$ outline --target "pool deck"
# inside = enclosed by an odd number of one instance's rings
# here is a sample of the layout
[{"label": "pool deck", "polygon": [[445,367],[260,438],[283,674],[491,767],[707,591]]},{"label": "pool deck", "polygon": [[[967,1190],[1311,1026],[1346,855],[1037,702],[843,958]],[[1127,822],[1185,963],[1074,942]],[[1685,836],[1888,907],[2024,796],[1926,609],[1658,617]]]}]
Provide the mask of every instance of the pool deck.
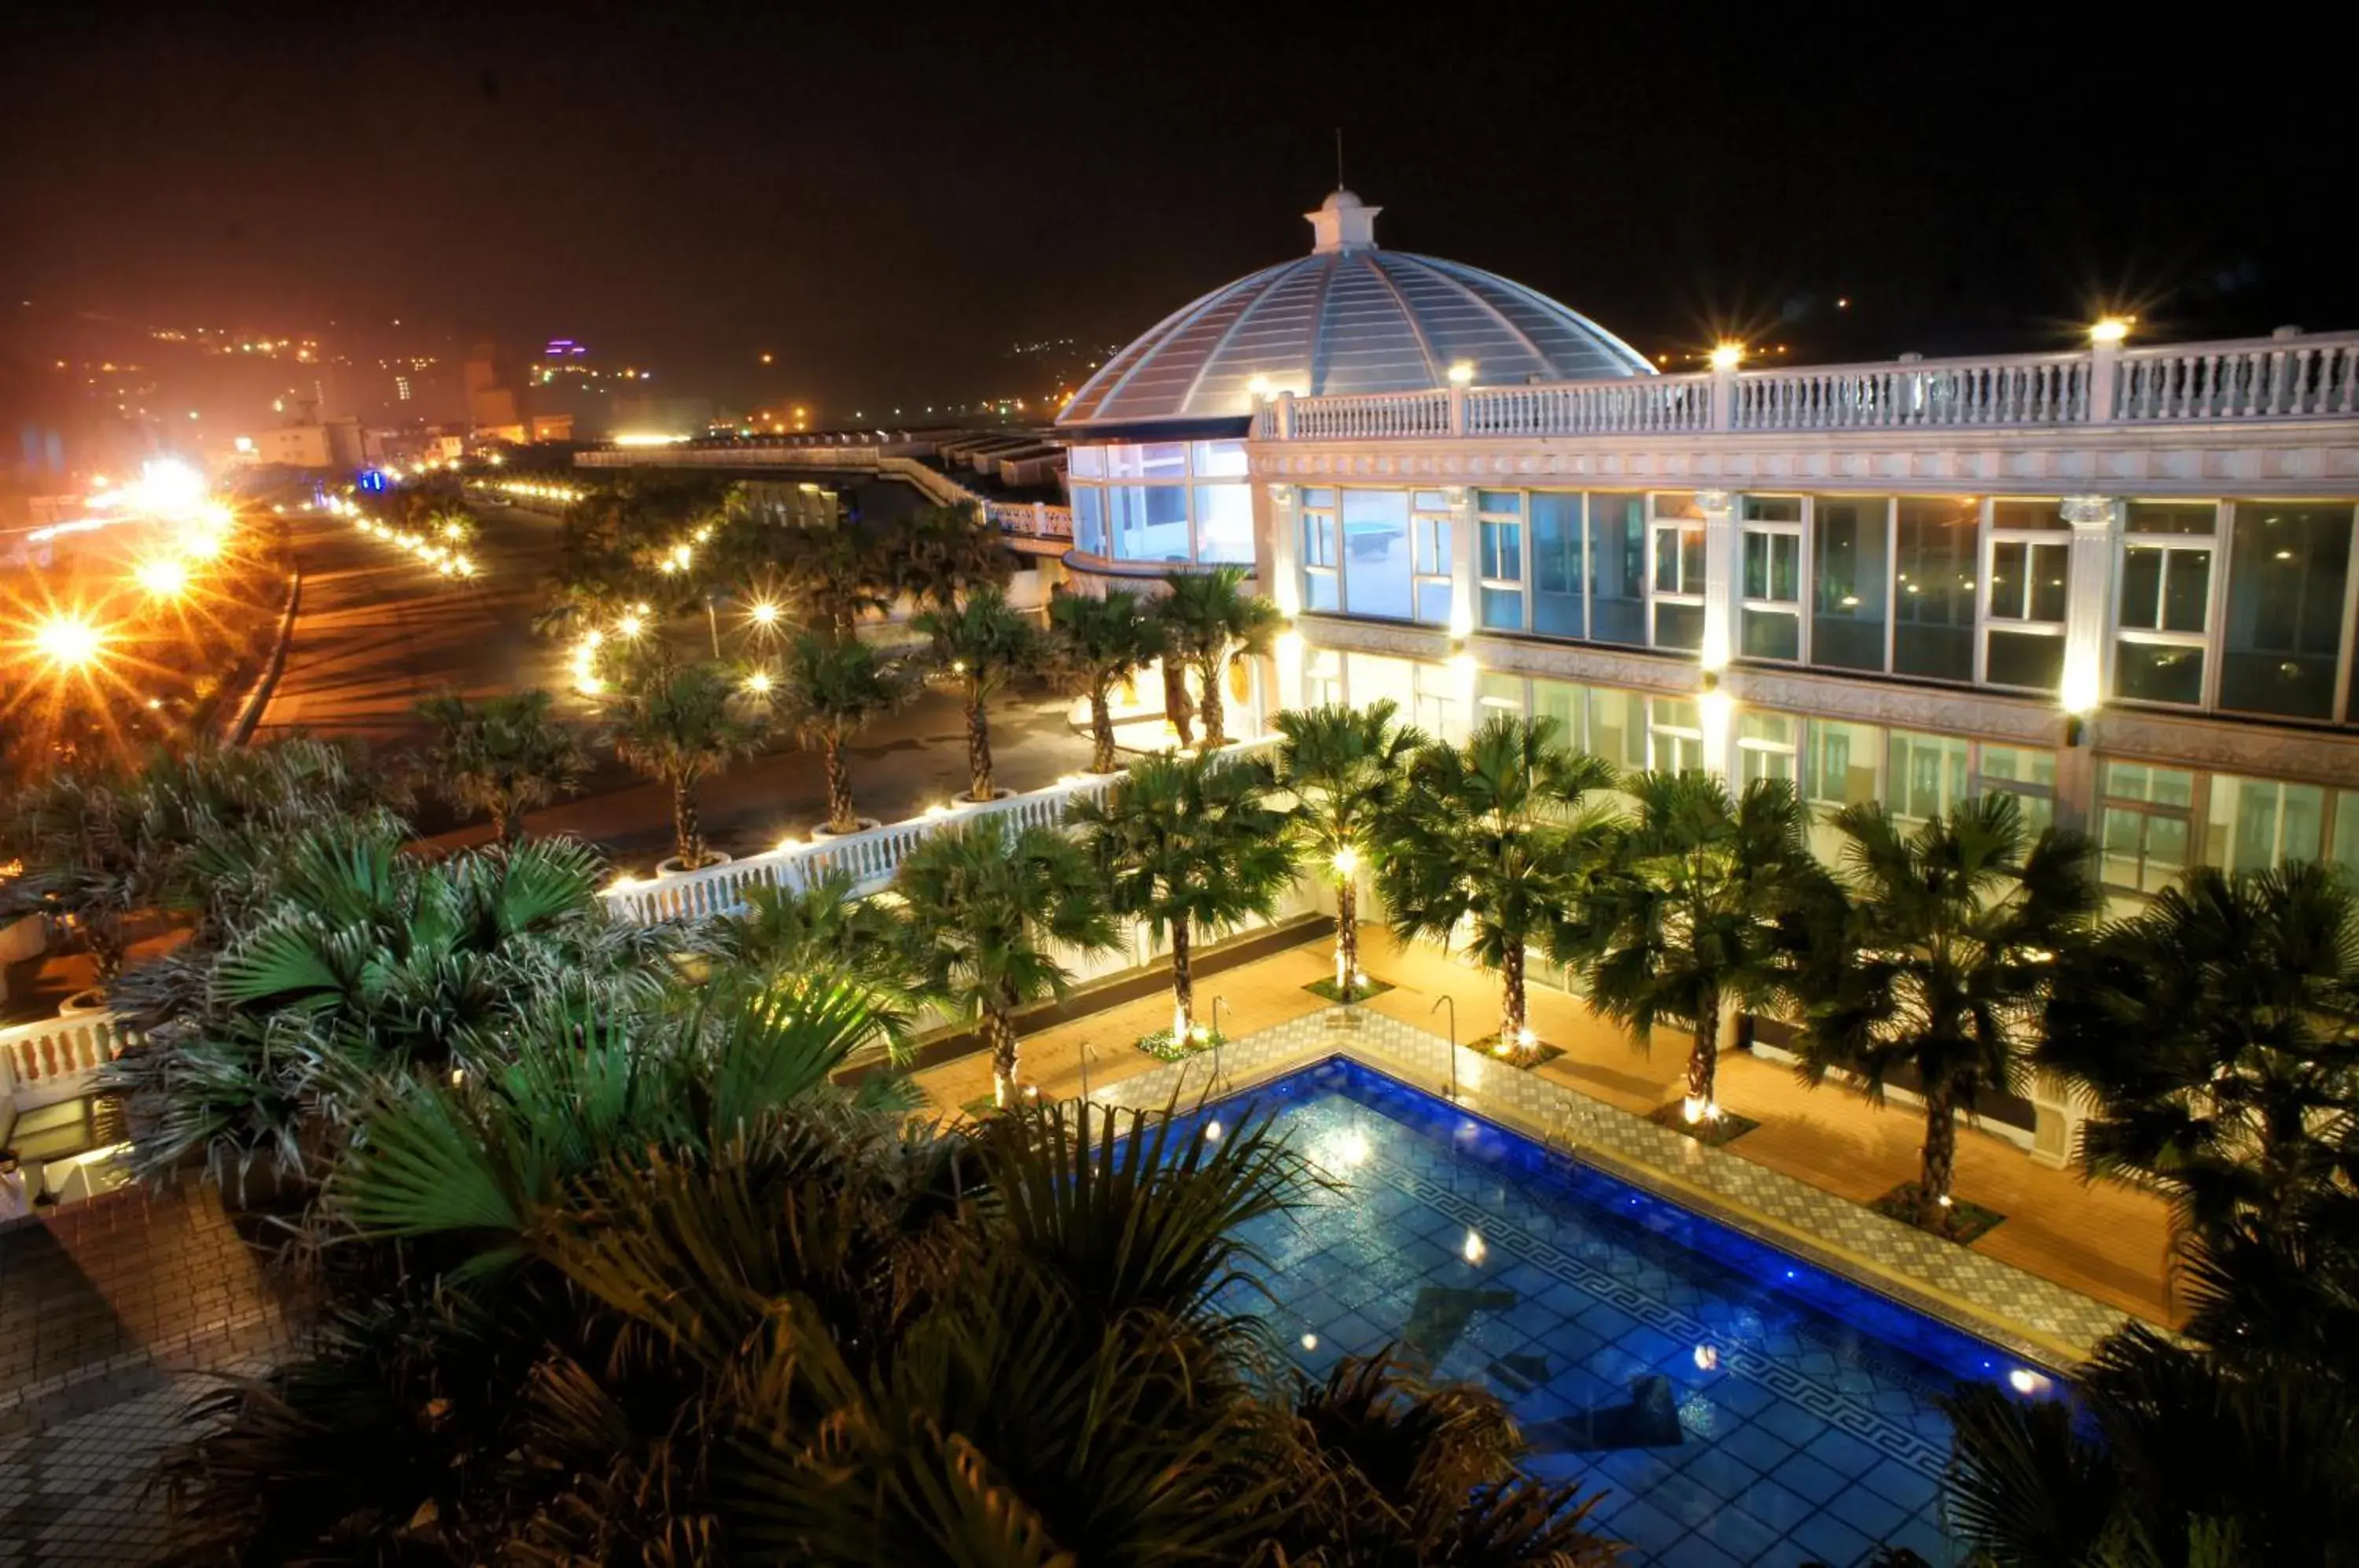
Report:
[{"label": "pool deck", "polygon": [[[1527,1074],[1460,1048],[1460,1085],[1465,1108],[1574,1153],[2049,1366],[2069,1366],[2129,1315],[2169,1326],[2179,1316],[2169,1291],[2170,1214],[2155,1194],[2037,1165],[2022,1149],[1989,1133],[1962,1129],[1958,1158],[1958,1195],[2006,1214],[2006,1222],[1968,1247],[1874,1214],[1865,1203],[1915,1175],[1922,1120],[1911,1106],[1875,1107],[1836,1083],[1808,1088],[1787,1067],[1733,1052],[1723,1059],[1721,1103],[1761,1127],[1717,1150],[1644,1119],[1646,1113],[1678,1098],[1689,1040],[1662,1030],[1647,1052],[1571,996],[1534,986],[1532,1027],[1566,1053]],[[1423,945],[1404,946],[1373,927],[1363,932],[1363,965],[1397,987],[1360,1008],[1358,1029],[1333,1027],[1342,1013],[1301,986],[1332,974],[1331,948],[1323,938],[1200,984],[1200,1009],[1223,996],[1223,1094],[1339,1053],[1429,1091],[1447,1092],[1450,1058],[1440,996],[1453,997],[1461,1039],[1495,1029],[1496,987],[1487,975]],[[1132,1049],[1132,1040],[1169,1021],[1169,996],[1160,994],[1042,1030],[1024,1040],[1022,1077],[1049,1099],[1081,1094],[1084,1064],[1093,1101],[1156,1107],[1204,1094],[1212,1067],[1208,1057],[1168,1066]],[[974,1055],[923,1071],[916,1078],[935,1106],[949,1112],[989,1093],[987,1062]]]}]

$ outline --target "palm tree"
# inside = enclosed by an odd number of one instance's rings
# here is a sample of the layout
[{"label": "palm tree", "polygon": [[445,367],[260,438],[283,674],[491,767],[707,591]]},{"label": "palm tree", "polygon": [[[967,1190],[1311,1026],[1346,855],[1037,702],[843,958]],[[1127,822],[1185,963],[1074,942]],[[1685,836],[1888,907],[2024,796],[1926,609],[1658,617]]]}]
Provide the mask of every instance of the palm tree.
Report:
[{"label": "palm tree", "polygon": [[2336,1192],[2359,1134],[2359,891],[2338,867],[2303,863],[2235,876],[2203,866],[2061,967],[2038,1062],[2083,1084],[2097,1103],[2082,1133],[2081,1157],[2093,1173],[2138,1179],[2169,1192],[2198,1238],[2220,1239],[2248,1226],[2281,1236],[2304,1224],[2317,1201]]},{"label": "palm tree", "polygon": [[1283,625],[1283,618],[1271,600],[1243,591],[1249,574],[1243,566],[1226,565],[1201,572],[1178,572],[1166,576],[1169,592],[1158,608],[1176,652],[1196,669],[1201,688],[1205,746],[1217,748],[1226,744],[1223,688],[1231,659],[1239,654],[1259,655],[1268,652]]},{"label": "palm tree", "polygon": [[1015,558],[995,528],[988,525],[973,504],[925,506],[901,518],[886,529],[886,551],[893,565],[893,582],[897,591],[908,593],[919,608],[948,612],[964,599],[986,590],[1003,591],[1013,577]]},{"label": "palm tree", "polygon": [[23,789],[10,800],[5,825],[0,827],[0,847],[23,863],[24,874],[7,887],[13,903],[22,909],[40,908],[71,916],[92,961],[98,987],[109,986],[122,971],[130,939],[125,926],[135,915],[158,906],[170,877],[169,855],[145,829],[146,806],[136,778],[80,768],[61,771]]},{"label": "palm tree", "polygon": [[840,643],[851,641],[862,615],[890,607],[896,589],[895,564],[877,536],[854,526],[842,524],[777,529],[773,543],[778,569],[788,586],[789,596],[807,620],[829,639]]},{"label": "palm tree", "polygon": [[828,832],[849,833],[859,828],[846,753],[847,742],[875,721],[906,705],[918,687],[905,664],[883,659],[872,646],[851,637],[833,641],[806,633],[796,637],[788,649],[780,709],[799,745],[821,748],[827,789]]},{"label": "palm tree", "polygon": [[1377,883],[1396,932],[1405,940],[1425,937],[1448,944],[1466,926],[1469,949],[1479,963],[1501,975],[1501,1046],[1518,1051],[1529,1043],[1525,958],[1529,948],[1560,951],[1573,943],[1583,890],[1609,849],[1610,816],[1587,797],[1614,785],[1614,770],[1602,759],[1566,749],[1557,720],[1496,715],[1460,746],[1430,743],[1413,760],[1408,790],[1389,826]]},{"label": "palm tree", "polygon": [[759,716],[742,711],[736,702],[737,684],[721,665],[711,663],[674,664],[658,659],[636,670],[601,713],[611,730],[618,754],[630,767],[671,789],[677,859],[682,870],[708,865],[707,851],[697,812],[695,789],[701,779],[760,747],[767,727]]},{"label": "palm tree", "polygon": [[457,808],[491,815],[502,843],[515,843],[523,836],[525,815],[565,794],[578,793],[590,765],[578,733],[551,717],[552,695],[542,689],[490,697],[472,704],[456,692],[447,692],[421,701],[416,710],[439,731],[428,758],[427,783]]},{"label": "palm tree", "polygon": [[987,801],[995,798],[986,706],[988,700],[1018,677],[1038,673],[1047,668],[1050,646],[1039,627],[1008,604],[1001,589],[984,586],[969,593],[959,606],[928,611],[913,618],[912,626],[932,639],[936,659],[961,689],[965,715],[972,801]]},{"label": "palm tree", "polygon": [[1301,851],[1313,866],[1329,868],[1336,882],[1338,902],[1335,984],[1340,1000],[1350,1003],[1360,970],[1357,910],[1358,872],[1380,842],[1384,828],[1398,810],[1408,783],[1411,760],[1427,740],[1418,730],[1394,724],[1397,709],[1390,700],[1380,700],[1361,710],[1339,705],[1278,713],[1274,722],[1281,738],[1275,760],[1276,785],[1294,797],[1291,816]]},{"label": "palm tree", "polygon": [[1058,830],[1038,826],[1009,833],[995,820],[951,825],[927,837],[898,868],[892,887],[905,905],[917,968],[930,993],[948,998],[964,1018],[980,1020],[990,1049],[995,1103],[1006,1106],[1017,1093],[1018,1040],[1012,1016],[1027,1003],[1066,996],[1071,977],[1057,956],[1058,949],[1086,955],[1113,948],[1116,934],[1098,877],[1074,842]]},{"label": "palm tree", "polygon": [[1592,883],[1581,919],[1585,930],[1569,958],[1587,966],[1589,1007],[1647,1040],[1659,1021],[1684,1027],[1693,1034],[1683,1109],[1689,1122],[1716,1118],[1715,1077],[1723,1006],[1761,1008],[1788,995],[1792,930],[1825,898],[1825,877],[1806,843],[1807,816],[1790,783],[1756,779],[1736,798],[1715,776],[1691,772],[1646,772],[1630,782],[1636,815],[1615,837],[1609,868]]},{"label": "palm tree", "polygon": [[1110,590],[1102,597],[1061,593],[1051,601],[1049,613],[1058,661],[1066,676],[1090,698],[1093,746],[1091,771],[1103,774],[1117,770],[1115,737],[1110,710],[1110,694],[1166,652],[1164,625],[1143,612],[1138,595],[1125,590]]},{"label": "palm tree", "polygon": [[2013,796],[1995,791],[1928,820],[1906,835],[1878,802],[1846,806],[1832,819],[1844,840],[1839,884],[1821,916],[1811,921],[1796,982],[1808,1010],[1796,1043],[1806,1077],[1814,1083],[1836,1069],[1855,1074],[1865,1095],[1878,1103],[1896,1074],[1912,1078],[1927,1115],[1919,1178],[1910,1197],[1918,1223],[1941,1228],[1951,1204],[1958,1111],[1972,1113],[1981,1096],[2018,1090],[2062,953],[2083,942],[2101,897],[2090,873],[2093,847],[2076,832],[2050,827],[2032,842]]},{"label": "palm tree", "polygon": [[878,1024],[897,1041],[905,1039],[926,979],[913,961],[902,907],[896,901],[861,897],[852,874],[834,870],[807,887],[760,884],[745,889],[744,908],[722,917],[699,935],[699,945],[735,974],[762,976],[774,987],[799,993],[848,985],[863,995]]},{"label": "palm tree", "polygon": [[1192,943],[1195,938],[1234,927],[1251,916],[1273,917],[1294,869],[1285,815],[1270,803],[1268,784],[1258,768],[1203,752],[1185,757],[1169,753],[1137,761],[1100,800],[1076,800],[1071,816],[1104,878],[1114,912],[1144,921],[1158,939],[1169,932],[1174,1005],[1172,1046],[1182,1050],[1193,1033]]}]

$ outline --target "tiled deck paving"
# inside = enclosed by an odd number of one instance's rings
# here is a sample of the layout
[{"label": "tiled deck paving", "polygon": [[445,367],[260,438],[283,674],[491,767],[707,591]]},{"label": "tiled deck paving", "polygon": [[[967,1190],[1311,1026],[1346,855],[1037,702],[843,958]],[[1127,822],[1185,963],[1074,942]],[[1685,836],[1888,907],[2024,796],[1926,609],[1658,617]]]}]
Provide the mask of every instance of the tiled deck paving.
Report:
[{"label": "tiled deck paving", "polygon": [[[2036,1165],[2018,1147],[1971,1128],[1962,1131],[1958,1158],[1960,1194],[2006,1214],[2006,1221],[1967,1250],[1893,1226],[1930,1258],[1969,1254],[1997,1261],[2125,1312],[2166,1324],[2179,1318],[2169,1291],[2168,1206],[2154,1194]],[[1700,1156],[1786,1177],[1820,1194],[1847,1200],[1823,1211],[1830,1223],[1887,1225],[1858,1206],[1915,1175],[1922,1119],[1908,1106],[1873,1107],[1837,1083],[1804,1088],[1786,1067],[1734,1053],[1723,1057],[1719,1083],[1722,1103],[1763,1125],[1723,1150],[1704,1150],[1680,1136],[1653,1127],[1647,1183],[1676,1192]],[[1640,1116],[1677,1097],[1688,1044],[1685,1035],[1661,1030],[1650,1052],[1639,1053],[1622,1032],[1592,1018],[1579,999],[1537,985],[1530,994],[1533,1028],[1567,1053],[1539,1069],[1537,1079],[1577,1093],[1580,1101]],[[1400,946],[1378,928],[1364,930],[1363,964],[1396,986],[1363,1010],[1439,1035],[1449,1011],[1434,1012],[1439,996],[1454,997],[1461,1039],[1495,1029],[1496,987],[1489,976],[1424,945]],[[1068,1098],[1081,1091],[1081,1046],[1093,1047],[1088,1071],[1093,1092],[1163,1068],[1129,1043],[1169,1020],[1169,999],[1159,995],[1026,1038],[1022,1073],[1046,1098]],[[1299,987],[1332,974],[1331,949],[1323,939],[1219,976],[1199,987],[1200,1009],[1214,992],[1229,997],[1223,1026],[1234,1038],[1325,1011],[1326,1004]],[[919,1073],[917,1083],[947,1112],[989,1093],[988,1064],[979,1054]],[[1447,1072],[1438,1040],[1426,1075],[1410,1080],[1430,1090]]]},{"label": "tiled deck paving", "polygon": [[0,1229],[0,1568],[136,1564],[150,1560],[166,1542],[160,1501],[144,1489],[154,1455],[178,1434],[177,1412],[221,1370],[257,1371],[286,1338],[285,1319],[263,1258],[240,1237],[212,1194],[192,1186],[155,1197],[128,1189]]}]

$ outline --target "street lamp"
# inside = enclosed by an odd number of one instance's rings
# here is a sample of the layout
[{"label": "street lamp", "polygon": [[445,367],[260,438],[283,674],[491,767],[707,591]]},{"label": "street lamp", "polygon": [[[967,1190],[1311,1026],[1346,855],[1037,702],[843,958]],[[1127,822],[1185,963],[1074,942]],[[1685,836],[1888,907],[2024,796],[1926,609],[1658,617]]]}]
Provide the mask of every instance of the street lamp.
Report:
[{"label": "street lamp", "polygon": [[75,614],[57,614],[37,626],[31,641],[35,652],[56,670],[63,670],[79,669],[95,659],[107,641],[105,632]]}]

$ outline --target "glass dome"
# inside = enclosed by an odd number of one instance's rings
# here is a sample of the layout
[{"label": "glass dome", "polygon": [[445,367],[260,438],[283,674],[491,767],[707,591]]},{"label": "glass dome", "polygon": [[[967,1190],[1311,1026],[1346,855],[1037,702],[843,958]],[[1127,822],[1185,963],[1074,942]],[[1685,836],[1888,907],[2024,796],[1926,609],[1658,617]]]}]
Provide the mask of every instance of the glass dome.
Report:
[{"label": "glass dome", "polygon": [[1372,235],[1376,209],[1339,190],[1310,215],[1317,241],[1311,255],[1264,269],[1201,298],[1161,321],[1102,366],[1058,416],[1061,427],[1119,427],[1155,422],[1234,419],[1250,415],[1256,382],[1270,394],[1339,395],[1429,390],[1447,386],[1451,366],[1466,365],[1475,385],[1495,386],[1652,375],[1644,356],[1592,321],[1543,295],[1494,274],[1444,260],[1378,248]]}]

